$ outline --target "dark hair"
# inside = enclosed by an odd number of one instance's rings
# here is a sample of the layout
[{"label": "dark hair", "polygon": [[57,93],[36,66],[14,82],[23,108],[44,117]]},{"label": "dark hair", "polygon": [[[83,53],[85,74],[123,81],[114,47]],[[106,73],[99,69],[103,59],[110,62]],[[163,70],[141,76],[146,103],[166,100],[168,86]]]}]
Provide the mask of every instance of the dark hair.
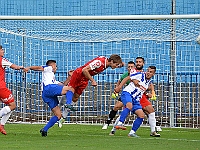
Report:
[{"label": "dark hair", "polygon": [[135,66],[135,62],[131,61],[129,61],[128,64],[134,64]]},{"label": "dark hair", "polygon": [[56,60],[48,60],[46,63],[47,66],[51,64],[52,63],[56,63]]},{"label": "dark hair", "polygon": [[2,45],[0,45],[0,49],[2,49]]},{"label": "dark hair", "polygon": [[156,67],[154,66],[150,66],[148,67],[155,70],[156,73]]},{"label": "dark hair", "polygon": [[137,57],[136,60],[138,59],[142,59],[145,64],[145,59],[142,57]]},{"label": "dark hair", "polygon": [[113,63],[120,63],[118,64],[122,63],[122,60],[120,56],[116,54],[112,54],[108,60],[108,62],[112,62],[110,61],[113,60]]}]

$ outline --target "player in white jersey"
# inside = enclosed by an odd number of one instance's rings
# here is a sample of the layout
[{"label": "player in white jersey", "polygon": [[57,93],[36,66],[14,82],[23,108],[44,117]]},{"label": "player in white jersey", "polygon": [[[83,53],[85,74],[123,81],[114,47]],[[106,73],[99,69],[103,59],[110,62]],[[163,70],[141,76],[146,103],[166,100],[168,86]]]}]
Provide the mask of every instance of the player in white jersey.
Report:
[{"label": "player in white jersey", "polygon": [[69,88],[68,86],[65,86],[61,83],[55,80],[55,73],[57,69],[56,62],[55,60],[49,60],[46,62],[46,66],[31,66],[24,69],[27,73],[28,70],[31,70],[42,71],[42,97],[44,102],[48,104],[54,114],[54,115],[49,121],[44,128],[41,129],[40,132],[42,136],[47,136],[47,132],[49,128],[50,128],[58,121],[59,121],[62,115],[61,114],[60,108],[58,106],[59,103],[57,95],[58,96],[65,95]]},{"label": "player in white jersey", "polygon": [[14,64],[10,62],[2,56],[4,56],[4,51],[2,47],[2,45],[0,45],[0,101],[7,105],[1,109],[0,112],[0,117],[3,117],[1,118],[0,127],[0,132],[5,135],[7,134],[4,128],[5,123],[6,123],[10,116],[13,109],[14,110],[16,108],[16,104],[14,100],[14,98],[11,91],[6,87],[5,76],[5,68],[8,67],[15,70],[23,69],[23,66],[19,66]]},{"label": "player in white jersey", "polygon": [[122,92],[121,97],[122,102],[125,107],[126,105],[126,108],[122,111],[118,122],[116,126],[114,127],[117,129],[126,129],[123,125],[124,122],[126,118],[130,112],[131,111],[137,115],[137,117],[133,124],[132,129],[128,135],[129,136],[138,137],[135,133],[142,123],[143,122],[144,114],[142,107],[140,104],[140,100],[142,96],[146,91],[150,85],[151,81],[151,77],[153,77],[156,71],[156,67],[154,66],[149,66],[146,73],[142,72],[138,72],[134,69],[127,78],[124,79],[119,86],[115,88],[115,92],[117,92],[118,93],[122,87],[127,81],[127,80],[131,80],[132,82],[127,86],[126,86]]}]

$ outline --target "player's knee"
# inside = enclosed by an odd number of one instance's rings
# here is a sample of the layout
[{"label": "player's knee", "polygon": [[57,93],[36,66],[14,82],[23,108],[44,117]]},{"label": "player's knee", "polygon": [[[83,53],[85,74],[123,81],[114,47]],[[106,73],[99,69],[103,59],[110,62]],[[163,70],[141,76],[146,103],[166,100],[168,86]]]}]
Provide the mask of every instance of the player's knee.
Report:
[{"label": "player's knee", "polygon": [[75,97],[73,97],[72,101],[75,103],[78,101],[78,97],[73,98]]},{"label": "player's knee", "polygon": [[15,109],[16,107],[16,103],[14,102],[10,103],[8,105],[11,111]]},{"label": "player's knee", "polygon": [[152,105],[149,105],[144,108],[144,109],[147,113],[148,111],[148,114],[155,112],[155,111]]},{"label": "player's knee", "polygon": [[129,108],[127,109],[132,110],[132,104],[133,103],[129,102],[126,104],[126,108]]},{"label": "player's knee", "polygon": [[143,118],[144,118],[145,115],[143,111],[141,110],[142,111],[138,110],[136,114],[137,114],[138,117]]}]

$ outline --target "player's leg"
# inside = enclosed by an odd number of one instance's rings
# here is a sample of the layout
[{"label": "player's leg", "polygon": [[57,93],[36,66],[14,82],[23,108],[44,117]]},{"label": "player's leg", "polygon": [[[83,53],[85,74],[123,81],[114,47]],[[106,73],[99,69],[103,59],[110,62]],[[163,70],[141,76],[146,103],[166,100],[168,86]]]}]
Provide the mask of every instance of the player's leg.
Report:
[{"label": "player's leg", "polygon": [[123,107],[123,103],[121,102],[121,98],[119,98],[114,107],[111,111],[110,110],[109,116],[106,122],[106,124],[103,124],[105,125],[101,128],[103,129],[107,129],[109,125],[113,119],[116,115],[118,110]]},{"label": "player's leg", "polygon": [[81,78],[82,70],[78,69],[76,69],[73,73],[70,80],[68,84],[68,87],[72,88],[68,90],[66,94],[66,102],[65,107],[70,107],[72,104],[73,97],[76,89],[80,87],[81,87],[82,83]]},{"label": "player's leg", "polygon": [[151,133],[151,134],[149,135],[158,137],[161,135],[157,133],[156,132],[156,124],[155,111],[151,103],[148,99],[148,98],[144,93],[140,101],[140,103],[144,112],[148,117],[149,125],[150,125]]},{"label": "player's leg", "polygon": [[159,135],[156,131],[156,124],[155,111],[152,105],[149,105],[143,108],[143,109],[146,113],[148,115],[148,119],[151,131],[151,132],[150,136],[159,137],[160,137],[160,133]]},{"label": "player's leg", "polygon": [[124,106],[126,106],[126,108],[121,112],[119,121],[117,125],[116,124],[115,128],[118,129],[126,130],[126,129],[123,125],[124,122],[126,118],[132,109],[132,98],[131,94],[125,91],[123,91],[121,95],[121,99]]},{"label": "player's leg", "polygon": [[53,108],[52,111],[54,114],[55,115],[51,117],[49,121],[44,128],[40,130],[41,135],[43,136],[47,136],[47,133],[50,127],[51,128],[56,122],[57,124],[57,120],[58,122],[61,117],[61,112],[59,107],[57,106]]},{"label": "player's leg", "polygon": [[133,104],[133,108],[132,112],[134,112],[137,116],[136,120],[133,122],[132,128],[128,135],[128,136],[133,137],[138,137],[136,134],[136,132],[142,123],[144,118],[144,113],[142,109],[142,107],[138,101],[134,101]]},{"label": "player's leg", "polygon": [[5,135],[6,135],[6,132],[4,128],[5,123],[6,123],[10,116],[12,109],[13,111],[16,107],[16,104],[14,100],[14,98],[10,90],[5,87],[6,88],[1,88],[0,97],[0,101],[1,101],[7,105],[8,106],[3,107],[0,111],[0,117],[2,117],[1,121],[3,122],[0,122],[4,124],[0,124],[0,132]]},{"label": "player's leg", "polygon": [[56,85],[50,84],[52,85],[47,85],[47,86],[43,88],[42,97],[44,102],[48,104],[48,105],[51,109],[54,114],[44,128],[41,129],[40,132],[42,136],[47,136],[47,132],[49,129],[50,128],[61,118],[61,112],[59,107],[58,106],[59,102],[57,96],[61,95],[61,94],[63,87],[63,86],[54,84]]},{"label": "player's leg", "polygon": [[111,131],[109,135],[114,135],[116,131],[115,125],[116,126],[118,124],[120,117],[120,115],[115,121],[115,122]]}]

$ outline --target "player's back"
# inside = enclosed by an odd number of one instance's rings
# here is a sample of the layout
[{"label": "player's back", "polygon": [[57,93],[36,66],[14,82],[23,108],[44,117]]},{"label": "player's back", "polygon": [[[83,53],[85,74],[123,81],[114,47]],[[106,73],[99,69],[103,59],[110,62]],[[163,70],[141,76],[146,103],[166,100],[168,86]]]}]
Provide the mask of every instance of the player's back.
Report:
[{"label": "player's back", "polygon": [[106,69],[106,64],[107,58],[103,56],[98,56],[100,57],[97,57],[88,62],[84,65],[80,67],[82,69],[87,66],[89,65],[91,69],[89,72],[91,76],[93,76],[102,72]]}]

